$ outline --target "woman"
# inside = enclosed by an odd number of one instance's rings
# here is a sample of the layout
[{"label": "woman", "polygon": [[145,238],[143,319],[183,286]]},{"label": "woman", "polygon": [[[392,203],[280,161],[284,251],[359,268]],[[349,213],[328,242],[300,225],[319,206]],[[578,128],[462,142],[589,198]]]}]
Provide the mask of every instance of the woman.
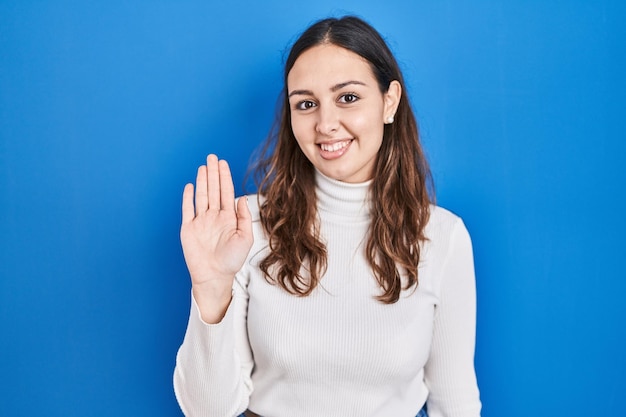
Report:
[{"label": "woman", "polygon": [[236,201],[228,164],[211,154],[198,170],[195,188],[189,183],[183,193],[182,245],[192,282],[192,305],[187,332],[177,357],[174,382],[177,399],[187,416],[236,416],[248,409],[245,415],[278,416],[479,416],[481,407],[473,363],[475,336],[475,289],[471,241],[461,219],[432,203],[429,190],[430,172],[419,143],[416,122],[403,88],[404,82],[397,63],[381,36],[370,25],[355,17],[321,20],[306,30],[294,44],[287,59],[284,74],[284,100],[277,133],[271,136],[259,166],[259,195]]}]

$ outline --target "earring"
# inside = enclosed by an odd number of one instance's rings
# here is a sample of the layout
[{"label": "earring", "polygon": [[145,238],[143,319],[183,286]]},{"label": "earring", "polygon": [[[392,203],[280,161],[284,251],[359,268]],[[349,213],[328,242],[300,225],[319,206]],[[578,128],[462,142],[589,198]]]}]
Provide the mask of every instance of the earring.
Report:
[{"label": "earring", "polygon": [[386,120],[387,125],[388,124],[392,124],[394,122],[394,118],[393,116],[389,116]]}]

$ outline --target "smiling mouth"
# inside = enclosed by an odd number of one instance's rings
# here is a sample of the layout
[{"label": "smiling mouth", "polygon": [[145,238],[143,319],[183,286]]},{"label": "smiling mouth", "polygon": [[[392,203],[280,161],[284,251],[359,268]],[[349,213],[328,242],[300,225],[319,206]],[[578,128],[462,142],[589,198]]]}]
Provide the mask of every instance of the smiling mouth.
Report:
[{"label": "smiling mouth", "polygon": [[349,139],[330,143],[322,143],[318,144],[320,151],[320,155],[323,159],[328,160],[335,160],[343,156],[348,150],[354,139]]},{"label": "smiling mouth", "polygon": [[332,143],[322,143],[319,145],[322,150],[322,151],[329,152],[336,152],[347,147],[350,144],[351,140],[346,140],[344,141]]}]

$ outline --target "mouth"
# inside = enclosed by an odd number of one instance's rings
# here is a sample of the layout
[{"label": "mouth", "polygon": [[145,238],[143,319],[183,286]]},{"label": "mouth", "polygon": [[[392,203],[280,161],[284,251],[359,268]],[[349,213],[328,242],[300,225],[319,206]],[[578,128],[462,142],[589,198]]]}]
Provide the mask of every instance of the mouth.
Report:
[{"label": "mouth", "polygon": [[345,154],[353,141],[353,139],[349,139],[347,140],[343,140],[330,143],[321,143],[317,145],[320,149],[320,154],[322,158],[330,160],[338,158]]}]

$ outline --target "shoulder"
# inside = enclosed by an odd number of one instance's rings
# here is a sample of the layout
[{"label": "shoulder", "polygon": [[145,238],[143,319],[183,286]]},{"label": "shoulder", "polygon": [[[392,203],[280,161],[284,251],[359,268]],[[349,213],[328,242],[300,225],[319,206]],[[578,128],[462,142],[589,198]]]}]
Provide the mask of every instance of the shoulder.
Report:
[{"label": "shoulder", "polygon": [[430,205],[430,217],[425,229],[426,240],[422,247],[423,251],[420,263],[423,273],[421,281],[427,288],[431,288],[435,294],[440,294],[442,282],[448,280],[444,277],[449,276],[449,271],[461,270],[467,273],[473,273],[472,259],[473,255],[472,244],[469,234],[461,217],[450,211],[441,207]]},{"label": "shoulder", "polygon": [[426,226],[426,236],[433,237],[429,235],[450,234],[456,229],[466,229],[462,219],[457,215],[451,211],[442,207],[434,205],[430,205],[430,215],[429,220]]},{"label": "shoulder", "polygon": [[425,233],[427,240],[427,245],[432,252],[436,253],[440,256],[446,257],[450,250],[451,246],[457,246],[466,247],[471,250],[471,240],[467,229],[461,217],[449,210],[438,206],[430,205],[430,215],[429,220],[425,228]]}]

